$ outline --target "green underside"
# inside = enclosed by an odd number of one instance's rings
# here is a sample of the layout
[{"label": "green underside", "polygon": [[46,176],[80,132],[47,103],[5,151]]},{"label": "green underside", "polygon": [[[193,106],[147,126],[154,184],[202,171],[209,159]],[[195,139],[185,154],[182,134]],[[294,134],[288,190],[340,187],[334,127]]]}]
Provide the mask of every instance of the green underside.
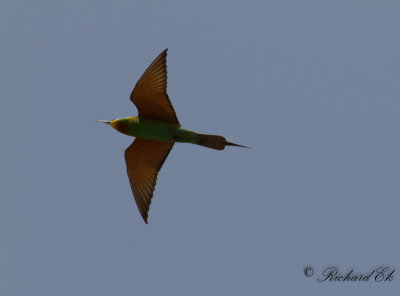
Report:
[{"label": "green underside", "polygon": [[129,117],[117,119],[113,120],[111,125],[116,129],[122,133],[139,138],[160,141],[171,141],[192,143],[196,143],[199,137],[197,133],[183,128],[177,125],[161,121],[151,120],[137,116],[135,117]]}]

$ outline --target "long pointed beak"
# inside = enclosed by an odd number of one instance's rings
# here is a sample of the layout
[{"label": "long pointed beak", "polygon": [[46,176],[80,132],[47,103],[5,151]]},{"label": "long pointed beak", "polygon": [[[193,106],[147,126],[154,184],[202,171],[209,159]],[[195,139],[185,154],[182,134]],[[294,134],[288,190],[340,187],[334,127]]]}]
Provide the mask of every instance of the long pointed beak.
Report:
[{"label": "long pointed beak", "polygon": [[111,123],[111,121],[101,120],[96,120],[94,121],[101,122],[109,124]]}]

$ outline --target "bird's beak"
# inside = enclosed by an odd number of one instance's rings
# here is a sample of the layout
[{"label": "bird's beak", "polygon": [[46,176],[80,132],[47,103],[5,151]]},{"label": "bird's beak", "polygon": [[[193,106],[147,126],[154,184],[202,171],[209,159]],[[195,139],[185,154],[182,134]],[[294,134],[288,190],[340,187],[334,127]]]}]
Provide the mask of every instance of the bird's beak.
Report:
[{"label": "bird's beak", "polygon": [[94,121],[101,122],[109,124],[111,123],[111,121],[101,120],[96,120]]}]

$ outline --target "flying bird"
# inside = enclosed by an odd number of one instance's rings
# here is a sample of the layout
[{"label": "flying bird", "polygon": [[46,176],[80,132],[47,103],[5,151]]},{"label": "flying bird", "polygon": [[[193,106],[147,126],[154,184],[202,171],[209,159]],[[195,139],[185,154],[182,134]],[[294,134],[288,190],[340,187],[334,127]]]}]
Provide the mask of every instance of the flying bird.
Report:
[{"label": "flying bird", "polygon": [[167,94],[167,68],[166,64],[167,50],[166,48],[150,65],[136,84],[130,96],[130,100],[135,104],[138,110],[138,116],[132,117],[118,118],[110,121],[102,120],[97,121],[106,123],[118,131],[126,135],[135,137],[134,141],[125,151],[126,166],[131,188],[140,213],[146,224],[148,223],[148,213],[156,183],[158,173],[172,148],[175,142],[191,143],[218,150],[222,150],[227,146],[249,147],[228,142],[223,136],[202,134],[182,128]]}]

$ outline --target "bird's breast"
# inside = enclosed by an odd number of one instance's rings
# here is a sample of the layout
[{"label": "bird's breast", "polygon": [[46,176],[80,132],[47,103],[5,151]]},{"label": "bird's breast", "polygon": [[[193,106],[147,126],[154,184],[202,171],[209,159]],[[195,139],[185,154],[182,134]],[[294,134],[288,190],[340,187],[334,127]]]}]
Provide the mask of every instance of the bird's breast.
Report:
[{"label": "bird's breast", "polygon": [[128,117],[126,118],[114,120],[111,124],[115,129],[122,133],[127,135],[145,139],[160,141],[168,141],[173,140],[174,136],[174,131],[179,127],[174,124],[169,123],[161,121],[153,120],[148,119],[139,117]]}]

